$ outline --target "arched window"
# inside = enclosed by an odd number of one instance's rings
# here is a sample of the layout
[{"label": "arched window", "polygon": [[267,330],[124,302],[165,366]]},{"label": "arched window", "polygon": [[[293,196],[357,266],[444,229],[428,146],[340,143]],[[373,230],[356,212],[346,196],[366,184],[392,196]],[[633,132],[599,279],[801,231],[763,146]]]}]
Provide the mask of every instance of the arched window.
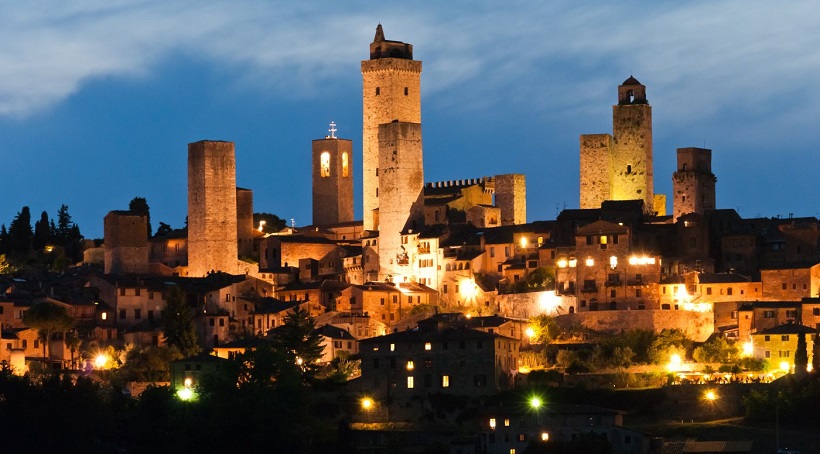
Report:
[{"label": "arched window", "polygon": [[330,154],[327,152],[323,152],[320,157],[320,177],[330,177]]},{"label": "arched window", "polygon": [[349,171],[348,154],[349,153],[345,152],[342,155],[342,177],[348,177]]}]

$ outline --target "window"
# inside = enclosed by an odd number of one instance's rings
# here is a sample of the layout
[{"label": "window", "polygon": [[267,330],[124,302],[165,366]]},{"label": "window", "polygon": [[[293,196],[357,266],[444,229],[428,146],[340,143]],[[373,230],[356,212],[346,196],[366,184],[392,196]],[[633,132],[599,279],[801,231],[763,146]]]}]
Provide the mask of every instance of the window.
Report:
[{"label": "window", "polygon": [[380,94],[380,87],[376,87],[375,94],[377,96],[381,95]]},{"label": "window", "polygon": [[407,96],[408,96],[409,92],[408,87],[404,87],[404,95]]},{"label": "window", "polygon": [[781,351],[780,350],[779,355],[782,358],[786,358],[790,357],[790,352],[788,351]]},{"label": "window", "polygon": [[125,320],[127,318],[126,315],[126,311],[125,309],[121,309],[119,312],[119,317],[121,320]]},{"label": "window", "polygon": [[706,295],[712,295],[712,289],[711,287],[707,287],[706,290]]},{"label": "window", "polygon": [[782,290],[787,290],[787,282],[786,284],[785,282],[781,284]]},{"label": "window", "polygon": [[424,344],[424,348],[426,351],[430,351],[432,347],[430,342],[428,342]]},{"label": "window", "polygon": [[444,388],[446,388],[450,386],[450,380],[448,375],[443,375],[441,378],[441,386]]},{"label": "window", "polygon": [[738,312],[739,311],[735,310],[731,312],[731,319],[736,320],[738,317]]},{"label": "window", "polygon": [[764,352],[764,357],[766,358],[770,358],[771,356],[771,352],[767,350],[767,351]]},{"label": "window", "polygon": [[775,314],[775,311],[773,310],[765,310],[763,314],[764,318],[774,318]]},{"label": "window", "polygon": [[642,297],[642,289],[636,289],[636,294],[635,296],[639,298]]},{"label": "window", "polygon": [[346,152],[342,153],[342,177],[348,177],[349,175],[349,159],[348,154],[349,153]]},{"label": "window", "polygon": [[414,377],[412,376],[408,376],[407,379],[407,388],[409,389],[413,389],[414,387]]},{"label": "window", "polygon": [[213,327],[214,325],[215,327],[215,321],[212,317],[210,320],[209,318],[209,326]]},{"label": "window", "polygon": [[610,296],[611,298],[615,298],[616,296],[616,290],[612,289],[610,292]]},{"label": "window", "polygon": [[814,316],[820,316],[820,308],[816,307],[812,309],[812,312]]},{"label": "window", "polygon": [[789,335],[781,335],[781,341],[789,341]]},{"label": "window", "polygon": [[770,342],[770,337],[769,335],[765,335],[764,337],[764,341],[768,342],[769,340]]},{"label": "window", "polygon": [[385,303],[385,298],[381,298],[380,301],[380,305],[382,305],[382,307]]},{"label": "window", "polygon": [[730,286],[728,289],[727,287],[727,295],[730,296],[733,294],[733,290]]}]

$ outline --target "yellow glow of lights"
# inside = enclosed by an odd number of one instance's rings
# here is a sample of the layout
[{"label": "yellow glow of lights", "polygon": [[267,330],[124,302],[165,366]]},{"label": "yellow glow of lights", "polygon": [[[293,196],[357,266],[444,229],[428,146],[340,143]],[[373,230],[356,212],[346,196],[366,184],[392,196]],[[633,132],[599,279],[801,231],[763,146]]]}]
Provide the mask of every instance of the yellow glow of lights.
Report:
[{"label": "yellow glow of lights", "polygon": [[570,268],[574,268],[577,267],[577,259],[576,259],[573,258],[569,260],[569,266]]},{"label": "yellow glow of lights", "polygon": [[543,403],[540,397],[534,396],[535,397],[531,397],[529,401],[530,407],[537,410],[541,407]]},{"label": "yellow glow of lights", "polygon": [[525,334],[530,338],[536,337],[535,336],[536,334],[534,329],[532,327],[528,327],[527,329],[526,327]]},{"label": "yellow glow of lights", "polygon": [[559,259],[557,262],[557,266],[560,268],[566,268],[568,265],[568,261],[565,259]]},{"label": "yellow glow of lights", "polygon": [[303,360],[301,357],[296,357],[296,364],[300,366],[302,366],[304,361]]},{"label": "yellow glow of lights", "polygon": [[424,346],[425,351],[430,351],[432,348],[432,344],[430,342],[426,342]]},{"label": "yellow glow of lights", "polygon": [[414,369],[414,362],[412,361],[408,361],[406,365],[406,369],[409,371]]},{"label": "yellow glow of lights", "polygon": [[687,303],[691,301],[691,297],[690,296],[686,290],[685,285],[680,285],[675,295],[675,300],[677,300],[684,303]]},{"label": "yellow glow of lights", "polygon": [[615,256],[611,256],[609,260],[609,264],[612,269],[613,269],[617,268],[618,264],[618,258]]},{"label": "yellow glow of lights", "polygon": [[549,433],[545,432],[542,432],[541,435],[541,439],[544,443],[545,442],[549,440]]},{"label": "yellow glow of lights", "polygon": [[266,225],[266,221],[264,220],[260,220],[259,223],[257,230],[260,232],[263,232],[264,225]]},{"label": "yellow glow of lights", "polygon": [[373,408],[374,404],[374,402],[372,398],[368,397],[365,397],[361,399],[361,404],[362,408],[366,411],[368,411]]},{"label": "yellow glow of lights", "polygon": [[782,361],[780,364],[780,370],[786,373],[790,372],[791,368],[791,365],[786,361]]},{"label": "yellow glow of lights", "polygon": [[683,306],[683,310],[695,312],[709,312],[712,308],[711,304],[707,303],[698,303],[684,302]]},{"label": "yellow glow of lights", "polygon": [[107,312],[102,312],[101,315],[101,319],[103,320],[107,320]]},{"label": "yellow glow of lights", "polygon": [[189,388],[191,387],[193,383],[191,378],[185,378],[184,382],[184,386],[187,388]]},{"label": "yellow glow of lights", "polygon": [[587,258],[585,261],[585,265],[588,267],[590,267],[594,266],[594,259],[590,258]]},{"label": "yellow glow of lights", "polygon": [[459,282],[459,291],[462,296],[466,299],[474,298],[477,294],[477,286],[472,278]]},{"label": "yellow glow of lights", "polygon": [[717,399],[717,396],[715,392],[711,390],[710,390],[706,392],[704,396],[708,401],[713,401]]},{"label": "yellow glow of lights", "polygon": [[743,344],[743,354],[746,356],[752,356],[754,351],[754,349],[752,341],[750,341]]},{"label": "yellow glow of lights", "polygon": [[490,418],[489,421],[489,425],[490,429],[494,430],[496,427],[496,419],[494,418]]},{"label": "yellow glow of lights", "polygon": [[521,249],[522,248],[526,248],[528,243],[527,238],[525,237],[521,237],[520,242]]},{"label": "yellow glow of lights", "polygon": [[670,360],[667,366],[668,370],[671,372],[677,371],[681,369],[682,361],[682,360],[679,354],[672,354],[670,358]]},{"label": "yellow glow of lights", "polygon": [[104,354],[101,353],[96,356],[94,360],[94,364],[97,369],[103,369],[106,365],[108,361],[108,356]]},{"label": "yellow glow of lights", "polygon": [[192,389],[187,387],[185,388],[179,389],[177,392],[178,397],[182,400],[187,401],[192,400],[194,396],[194,393]]},{"label": "yellow glow of lights", "polygon": [[544,313],[548,313],[555,312],[560,305],[561,301],[561,297],[557,296],[555,291],[545,291],[538,297],[538,301],[539,307]]},{"label": "yellow glow of lights", "polygon": [[653,265],[656,263],[656,259],[653,257],[647,257],[645,256],[641,257],[635,256],[629,257],[628,263],[631,265]]}]

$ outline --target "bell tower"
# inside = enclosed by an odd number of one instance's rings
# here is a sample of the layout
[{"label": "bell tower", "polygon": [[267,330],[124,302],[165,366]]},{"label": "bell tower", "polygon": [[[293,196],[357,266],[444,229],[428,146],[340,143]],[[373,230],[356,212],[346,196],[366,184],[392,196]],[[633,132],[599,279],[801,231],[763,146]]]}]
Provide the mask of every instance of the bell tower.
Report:
[{"label": "bell tower", "polygon": [[353,221],[353,164],[352,141],[335,137],[336,127],[335,123],[331,122],[328,136],[323,139],[313,140],[312,145],[313,225],[329,225]]},{"label": "bell tower", "polygon": [[652,120],[652,110],[646,98],[646,87],[631,75],[618,89],[618,104],[613,106],[613,128],[612,181],[611,200],[627,200],[642,199],[646,210],[651,211],[654,206],[653,179]]},{"label": "bell tower", "polygon": [[363,80],[363,120],[362,155],[363,217],[365,230],[378,230],[379,188],[379,125],[396,122],[421,124],[420,80],[421,62],[413,59],[413,45],[401,42],[386,40],[381,24],[378,24],[373,42],[370,45],[370,59],[360,62]]}]

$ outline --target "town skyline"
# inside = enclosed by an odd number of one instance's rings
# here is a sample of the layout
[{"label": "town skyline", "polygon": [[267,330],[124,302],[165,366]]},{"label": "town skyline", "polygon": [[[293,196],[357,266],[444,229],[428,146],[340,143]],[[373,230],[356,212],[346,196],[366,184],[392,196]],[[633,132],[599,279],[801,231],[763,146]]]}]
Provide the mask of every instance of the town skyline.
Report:
[{"label": "town skyline", "polygon": [[[811,54],[820,35],[810,27],[815,17],[798,6],[776,8],[762,3],[664,7],[634,1],[635,8],[513,5],[508,11],[495,10],[489,3],[455,17],[456,12],[430,5],[424,10],[371,9],[362,3],[312,16],[303,7],[291,11],[248,2],[236,11],[215,4],[193,11],[165,5],[59,7],[13,11],[9,33],[18,33],[13,45],[0,59],[8,63],[0,75],[7,80],[0,105],[0,132],[4,137],[8,172],[0,208],[0,222],[8,225],[23,205],[30,206],[34,219],[44,210],[53,218],[64,203],[87,238],[102,238],[102,217],[110,210],[125,209],[134,196],[146,197],[155,229],[160,221],[182,228],[187,210],[185,164],[187,143],[205,139],[236,142],[237,185],[254,190],[254,212],[272,212],[299,225],[311,224],[310,141],[326,136],[329,122],[337,123],[337,136],[354,141],[355,217],[361,220],[361,88],[359,62],[364,59],[377,22],[384,25],[386,38],[414,43],[417,59],[422,61],[422,116],[426,181],[464,179],[509,172],[527,174],[528,220],[553,219],[562,208],[578,208],[578,135],[608,132],[618,84],[632,74],[645,85],[654,114],[655,192],[670,195],[676,148],[695,146],[713,149],[713,170],[717,178],[717,207],[737,209],[743,217],[819,216],[811,201],[820,195],[814,172],[820,161],[812,152],[812,120],[818,117],[820,92],[810,83],[820,64]],[[203,26],[203,30],[181,30],[176,15]],[[732,30],[717,30],[722,15],[731,15]],[[123,31],[110,41],[100,38],[116,28]],[[618,21],[619,14],[629,14],[635,22]],[[768,19],[765,38],[757,24]],[[152,26],[138,31],[134,21]]]}]

